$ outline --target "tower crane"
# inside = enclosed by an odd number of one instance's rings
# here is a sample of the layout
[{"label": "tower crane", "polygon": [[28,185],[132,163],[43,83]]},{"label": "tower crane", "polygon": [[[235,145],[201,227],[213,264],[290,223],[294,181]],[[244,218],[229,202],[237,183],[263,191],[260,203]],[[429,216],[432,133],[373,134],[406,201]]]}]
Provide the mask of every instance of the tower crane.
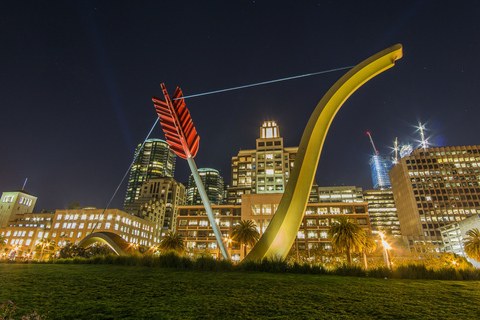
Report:
[{"label": "tower crane", "polygon": [[378,154],[378,152],[374,144],[373,140],[369,131],[365,133],[369,136],[370,140],[371,143],[374,150],[375,154]]}]

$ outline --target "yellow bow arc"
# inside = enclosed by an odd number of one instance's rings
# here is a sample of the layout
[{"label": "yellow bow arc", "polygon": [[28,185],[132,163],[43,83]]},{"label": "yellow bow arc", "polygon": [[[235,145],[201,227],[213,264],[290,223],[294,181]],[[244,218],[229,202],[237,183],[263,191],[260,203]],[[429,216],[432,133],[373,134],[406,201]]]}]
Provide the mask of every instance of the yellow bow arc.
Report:
[{"label": "yellow bow arc", "polygon": [[278,208],[269,225],[260,239],[245,258],[247,260],[260,260],[266,257],[276,257],[284,259],[288,253],[294,241],[300,226],[307,205],[311,187],[314,179],[324,141],[331,123],[336,114],[345,101],[361,86],[373,77],[394,66],[395,62],[403,56],[402,45],[397,44],[378,53],[365,60],[353,68],[337,81],[322,98],[313,112],[308,122],[300,142],[293,169]]}]

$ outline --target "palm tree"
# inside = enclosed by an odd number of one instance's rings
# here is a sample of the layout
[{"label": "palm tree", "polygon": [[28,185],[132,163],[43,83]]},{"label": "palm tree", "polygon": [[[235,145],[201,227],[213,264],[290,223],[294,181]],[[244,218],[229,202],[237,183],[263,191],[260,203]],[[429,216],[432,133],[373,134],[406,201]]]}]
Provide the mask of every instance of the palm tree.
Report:
[{"label": "palm tree", "polygon": [[246,249],[247,245],[254,246],[260,238],[260,235],[257,229],[256,225],[253,220],[241,220],[234,227],[231,234],[232,240],[243,245],[244,249],[244,258],[247,254]]},{"label": "palm tree", "polygon": [[44,250],[46,250],[48,252],[50,252],[54,250],[55,248],[55,242],[53,241],[49,238],[43,238],[37,243],[36,247],[36,251],[37,250],[41,249],[40,255],[38,261],[41,261],[43,254]]},{"label": "palm tree", "polygon": [[352,263],[351,252],[361,251],[363,244],[363,238],[365,237],[365,233],[361,227],[350,219],[345,216],[341,216],[335,219],[338,220],[333,223],[328,231],[328,235],[331,239],[331,243],[333,248],[338,251],[342,252],[346,252],[347,258],[347,263],[350,264]]},{"label": "palm tree", "polygon": [[6,237],[0,235],[0,248],[1,248],[6,245]]},{"label": "palm tree", "polygon": [[179,253],[183,252],[185,248],[183,239],[177,232],[169,231],[162,239],[159,245],[160,250],[164,252],[173,251],[175,251]]},{"label": "palm tree", "polygon": [[367,258],[366,254],[374,252],[376,249],[377,245],[374,239],[364,231],[365,234],[362,240],[362,251],[364,260],[365,270],[368,270]]},{"label": "palm tree", "polygon": [[480,262],[480,232],[478,228],[474,228],[466,232],[467,237],[466,238],[464,244],[464,250],[468,257],[479,262]]}]

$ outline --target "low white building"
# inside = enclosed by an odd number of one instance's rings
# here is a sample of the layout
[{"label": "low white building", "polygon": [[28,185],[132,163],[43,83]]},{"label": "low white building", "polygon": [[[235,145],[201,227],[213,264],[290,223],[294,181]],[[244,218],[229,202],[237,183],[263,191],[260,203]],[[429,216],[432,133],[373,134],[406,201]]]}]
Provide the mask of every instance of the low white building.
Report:
[{"label": "low white building", "polygon": [[471,259],[465,254],[464,247],[464,240],[467,236],[466,237],[466,232],[472,229],[476,228],[480,229],[480,215],[476,214],[463,220],[438,228],[441,233],[445,253],[446,252],[451,252],[456,254],[460,256],[466,257],[476,268],[480,268],[480,263],[475,261]]}]

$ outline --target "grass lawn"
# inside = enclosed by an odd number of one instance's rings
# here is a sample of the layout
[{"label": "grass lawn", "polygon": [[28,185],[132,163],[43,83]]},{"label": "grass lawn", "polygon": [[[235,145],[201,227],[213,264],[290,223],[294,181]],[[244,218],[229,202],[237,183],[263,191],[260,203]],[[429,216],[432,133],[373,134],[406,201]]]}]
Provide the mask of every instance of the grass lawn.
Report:
[{"label": "grass lawn", "polygon": [[480,319],[480,281],[396,280],[316,275],[227,272],[181,271],[170,269],[106,265],[0,264],[0,303],[11,299],[19,308],[16,314],[18,318],[35,310],[39,313],[49,313],[49,319]]}]

